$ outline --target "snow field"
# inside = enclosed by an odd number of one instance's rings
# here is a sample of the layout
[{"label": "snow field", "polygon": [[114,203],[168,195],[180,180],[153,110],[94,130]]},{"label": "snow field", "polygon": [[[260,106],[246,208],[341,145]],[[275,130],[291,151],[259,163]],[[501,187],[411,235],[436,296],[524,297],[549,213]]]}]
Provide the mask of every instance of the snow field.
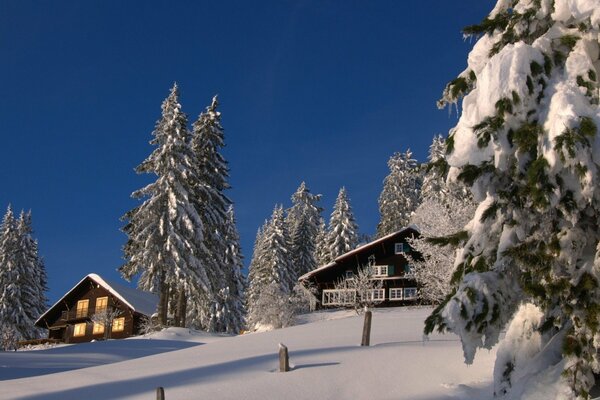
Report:
[{"label": "snow field", "polygon": [[[479,352],[472,366],[463,365],[461,345],[455,335],[432,335],[429,341],[423,341],[422,330],[424,318],[432,311],[428,308],[375,309],[373,316],[371,347],[359,347],[364,318],[345,311],[316,313],[303,318],[306,324],[268,332],[221,338],[202,345],[110,364],[41,376],[3,381],[0,399],[111,399],[154,399],[156,386],[164,386],[167,400],[186,399],[315,399],[480,399],[491,398],[491,381],[495,352]],[[292,371],[285,373],[278,372],[278,343],[284,343],[289,349]],[[121,345],[125,355],[133,341],[123,340],[95,344]],[[4,354],[0,354],[0,364],[4,364]],[[160,346],[161,340],[149,340]]]}]

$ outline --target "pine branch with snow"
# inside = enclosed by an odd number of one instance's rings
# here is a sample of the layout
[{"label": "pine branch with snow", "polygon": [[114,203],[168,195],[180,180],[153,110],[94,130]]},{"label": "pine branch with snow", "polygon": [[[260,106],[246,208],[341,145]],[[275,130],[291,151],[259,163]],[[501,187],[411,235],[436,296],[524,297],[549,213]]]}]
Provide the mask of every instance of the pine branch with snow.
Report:
[{"label": "pine branch with snow", "polygon": [[[471,363],[478,348],[490,348],[498,342],[500,332],[514,317],[522,304],[534,304],[539,310],[540,349],[553,348],[555,357],[531,356],[542,363],[516,366],[513,361],[523,345],[508,345],[503,349],[502,362],[496,365],[496,389],[507,398],[520,398],[522,388],[546,382],[553,387],[554,398],[586,399],[600,365],[597,350],[600,333],[600,229],[597,222],[600,216],[600,193],[598,189],[598,124],[600,120],[597,73],[599,60],[600,4],[597,0],[563,1],[537,0],[500,1],[481,24],[466,28],[465,34],[479,37],[469,56],[467,69],[446,87],[440,105],[455,103],[462,97],[462,115],[447,140],[449,177],[458,179],[470,187],[478,206],[475,216],[457,242],[461,246],[456,262],[456,293],[446,299],[427,320],[426,331],[451,330],[461,337],[466,361]],[[533,316],[523,316],[534,327]],[[528,330],[520,330],[525,341]],[[536,372],[523,374],[524,368]]]}]

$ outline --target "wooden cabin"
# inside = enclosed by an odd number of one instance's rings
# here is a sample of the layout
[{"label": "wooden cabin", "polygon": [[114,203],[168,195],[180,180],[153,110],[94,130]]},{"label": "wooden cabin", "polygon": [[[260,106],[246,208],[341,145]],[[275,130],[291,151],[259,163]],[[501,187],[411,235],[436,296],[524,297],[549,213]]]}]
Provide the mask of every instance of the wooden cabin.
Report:
[{"label": "wooden cabin", "polygon": [[[154,294],[127,287],[121,284],[107,281],[96,274],[89,274],[78,283],[42,315],[38,319],[34,325],[48,330],[48,338],[58,340],[67,343],[77,343],[105,339],[120,339],[139,334],[142,320],[146,317],[150,317],[155,313],[159,298]],[[101,315],[111,317],[97,318]]]},{"label": "wooden cabin", "polygon": [[[370,265],[372,269],[372,278],[383,281],[381,289],[373,289],[372,298],[379,301],[378,306],[398,306],[416,303],[417,297],[417,284],[411,272],[411,265],[406,255],[413,251],[406,239],[420,236],[419,232],[413,227],[408,227],[361,246],[336,258],[332,263],[320,267],[300,277],[298,281],[306,286],[313,285],[317,290],[317,298],[320,303],[321,307],[333,307],[348,306],[353,304],[352,296],[348,296],[347,290],[336,288],[336,283],[346,279],[352,279],[359,269]],[[417,257],[421,256],[414,253]]]}]

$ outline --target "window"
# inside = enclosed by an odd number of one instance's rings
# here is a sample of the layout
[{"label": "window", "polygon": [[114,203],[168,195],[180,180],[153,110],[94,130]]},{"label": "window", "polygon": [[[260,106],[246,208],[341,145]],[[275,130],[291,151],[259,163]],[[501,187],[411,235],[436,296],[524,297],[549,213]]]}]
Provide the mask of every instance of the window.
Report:
[{"label": "window", "polygon": [[124,317],[119,317],[121,318],[115,318],[112,323],[112,332],[120,332],[124,331],[124,327],[125,319]]},{"label": "window", "polygon": [[92,332],[94,335],[99,334],[103,334],[104,332],[104,324],[100,323],[94,323],[93,326],[93,332]]},{"label": "window", "polygon": [[105,312],[107,308],[108,302],[108,297],[100,297],[96,299],[95,308],[95,312],[98,313]]},{"label": "window", "polygon": [[79,300],[77,303],[76,312],[76,318],[86,317],[88,314],[88,312],[89,300],[87,299],[83,300]]},{"label": "window", "polygon": [[74,331],[73,336],[76,337],[80,337],[85,336],[86,332],[86,323],[79,323],[74,325]]},{"label": "window", "polygon": [[404,300],[409,300],[418,298],[417,297],[417,289],[415,288],[404,288],[404,294],[403,292]]},{"label": "window", "polygon": [[402,300],[403,289],[401,288],[390,288],[389,291],[389,299],[392,301],[397,301]]},{"label": "window", "polygon": [[404,243],[395,243],[395,254],[399,254],[407,252],[408,250]]},{"label": "window", "polygon": [[371,267],[372,269],[373,276],[378,277],[383,276],[387,276],[388,274],[388,266],[386,265],[375,265]]},{"label": "window", "polygon": [[370,289],[366,294],[368,302],[369,301],[381,301],[385,300],[385,289]]},{"label": "window", "polygon": [[412,265],[406,264],[404,267],[404,269],[405,275],[409,276],[413,276],[414,272],[414,267]]},{"label": "window", "polygon": [[353,279],[354,275],[353,271],[351,270],[347,270],[346,272],[345,270],[345,275],[346,279]]},{"label": "window", "polygon": [[356,290],[352,289],[329,289],[323,291],[322,298],[322,305],[345,305],[354,304],[356,297]]}]

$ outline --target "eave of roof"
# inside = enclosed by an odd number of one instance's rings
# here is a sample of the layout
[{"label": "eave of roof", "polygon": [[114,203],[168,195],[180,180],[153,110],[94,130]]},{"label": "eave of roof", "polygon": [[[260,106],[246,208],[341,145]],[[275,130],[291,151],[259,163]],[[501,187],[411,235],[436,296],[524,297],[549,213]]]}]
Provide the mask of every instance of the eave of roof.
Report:
[{"label": "eave of roof", "polygon": [[303,275],[298,278],[299,281],[305,280],[320,272],[333,267],[337,265],[339,261],[358,253],[363,251],[368,248],[373,247],[393,237],[410,230],[414,231],[419,233],[419,228],[415,225],[411,225],[407,227],[395,232],[389,234],[374,241],[368,243],[364,245],[350,251],[339,256],[332,262],[326,265],[322,266]]},{"label": "eave of roof", "polygon": [[[133,302],[129,301],[112,286],[117,286],[106,281],[97,274],[92,273],[87,275],[83,278],[50,307],[36,320],[35,325],[36,325],[41,321],[73,291],[87,279],[90,279],[106,289],[123,303],[136,312],[147,315],[151,315],[153,311],[150,311],[144,307],[140,307],[140,305],[134,306]],[[148,297],[157,297],[150,293],[147,293]],[[123,291],[122,285],[119,289]]]}]

